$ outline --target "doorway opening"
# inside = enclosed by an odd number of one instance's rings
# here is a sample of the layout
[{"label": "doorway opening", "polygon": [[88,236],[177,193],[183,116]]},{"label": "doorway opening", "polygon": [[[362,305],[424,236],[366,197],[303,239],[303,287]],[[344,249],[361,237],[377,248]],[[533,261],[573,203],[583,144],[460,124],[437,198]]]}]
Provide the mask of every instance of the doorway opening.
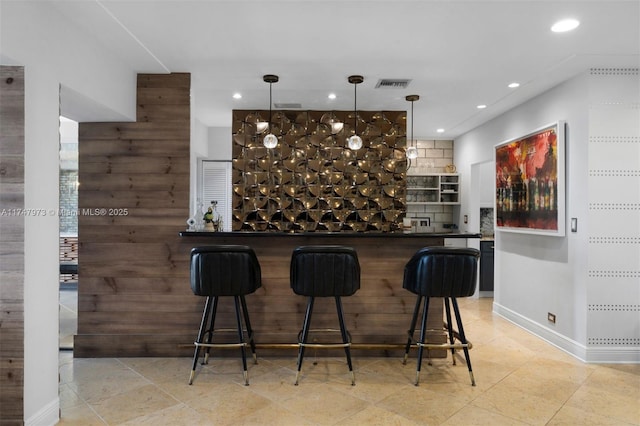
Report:
[{"label": "doorway opening", "polygon": [[72,351],[74,336],[77,332],[78,270],[78,222],[77,218],[78,206],[78,123],[65,117],[60,116],[60,155],[59,192],[59,251],[60,255],[59,296],[59,350]]}]

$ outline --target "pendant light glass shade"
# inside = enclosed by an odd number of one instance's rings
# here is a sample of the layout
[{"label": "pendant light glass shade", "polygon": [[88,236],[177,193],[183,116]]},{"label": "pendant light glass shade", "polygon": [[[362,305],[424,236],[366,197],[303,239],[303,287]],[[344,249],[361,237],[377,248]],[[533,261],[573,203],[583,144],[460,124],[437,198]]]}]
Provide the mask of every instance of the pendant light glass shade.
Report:
[{"label": "pendant light glass shade", "polygon": [[272,84],[278,82],[280,78],[276,75],[272,75],[268,74],[263,76],[263,81],[269,83],[269,112],[268,133],[263,140],[263,144],[266,148],[271,149],[276,147],[278,143],[278,139],[275,135],[271,133],[272,113]]},{"label": "pendant light glass shade", "polygon": [[276,147],[278,143],[278,139],[274,134],[270,133],[264,137],[263,141],[263,145],[267,148],[271,149]]},{"label": "pendant light glass shade", "polygon": [[[410,160],[418,158],[418,152],[417,148],[414,144],[413,137],[413,125],[414,121],[413,114],[413,105],[415,101],[419,100],[419,95],[408,95],[405,99],[411,102],[411,139],[408,147],[406,148],[405,153],[406,157]],[[410,168],[410,162],[409,165]]]},{"label": "pendant light glass shade", "polygon": [[353,150],[358,150],[362,147],[363,143],[362,138],[357,135],[352,135],[348,140],[348,147]]},{"label": "pendant light glass shade", "polygon": [[353,75],[348,77],[349,83],[354,84],[354,135],[348,138],[348,147],[352,150],[358,150],[363,147],[363,142],[361,137],[357,135],[357,85],[363,82],[364,80],[363,76],[357,75]]},{"label": "pendant light glass shade", "polygon": [[414,159],[418,157],[418,151],[416,147],[412,146],[411,146],[406,149],[406,157],[409,159]]}]

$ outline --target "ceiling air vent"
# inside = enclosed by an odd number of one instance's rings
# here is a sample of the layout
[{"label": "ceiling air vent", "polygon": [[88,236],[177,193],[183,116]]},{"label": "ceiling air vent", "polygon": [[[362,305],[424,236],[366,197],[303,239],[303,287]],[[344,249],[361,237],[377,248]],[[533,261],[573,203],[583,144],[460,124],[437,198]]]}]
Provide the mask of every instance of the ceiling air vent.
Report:
[{"label": "ceiling air vent", "polygon": [[274,107],[278,109],[297,109],[302,108],[302,105],[299,103],[274,103]]},{"label": "ceiling air vent", "polygon": [[377,83],[375,87],[376,89],[380,88],[391,89],[402,89],[407,88],[412,79],[380,79]]}]

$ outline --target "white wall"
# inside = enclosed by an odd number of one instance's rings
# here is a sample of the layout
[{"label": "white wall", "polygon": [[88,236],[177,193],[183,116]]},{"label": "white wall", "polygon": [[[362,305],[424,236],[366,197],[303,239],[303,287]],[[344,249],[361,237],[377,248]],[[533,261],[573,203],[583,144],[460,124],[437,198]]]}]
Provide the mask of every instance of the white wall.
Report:
[{"label": "white wall", "polygon": [[[59,415],[58,382],[58,307],[59,232],[58,217],[50,212],[58,210],[60,86],[64,86],[77,95],[73,97],[77,101],[66,102],[65,115],[72,118],[90,118],[99,121],[114,119],[135,119],[135,95],[136,73],[91,38],[89,34],[78,32],[75,27],[46,2],[3,2],[0,17],[1,60],[3,64],[23,65],[25,70],[25,208],[46,211],[46,216],[25,217],[25,274],[24,293],[25,327],[24,406],[25,424],[47,425],[56,423]],[[87,117],[87,111],[94,113],[91,117]]]},{"label": "white wall", "polygon": [[208,140],[209,145],[208,152],[208,160],[228,161],[232,161],[232,131],[231,127],[209,127]]},{"label": "white wall", "polygon": [[191,114],[191,123],[190,164],[190,193],[189,197],[190,217],[195,217],[198,206],[196,201],[198,186],[198,179],[200,175],[199,166],[200,168],[199,160],[208,156],[208,128]]},{"label": "white wall", "polygon": [[[566,207],[567,218],[578,217],[581,225],[578,233],[567,233],[566,237],[556,237],[496,232],[494,310],[504,316],[582,359],[586,358],[586,292],[588,209],[587,159],[588,131],[588,75],[581,75],[535,98],[455,140],[455,163],[462,176],[462,202],[458,223],[462,224],[462,218],[465,214],[475,217],[479,201],[471,202],[471,165],[491,161],[496,144],[528,133],[547,124],[560,120],[567,121],[566,144]],[[547,321],[547,312],[556,313],[556,324]]]},{"label": "white wall", "polygon": [[591,69],[589,99],[589,222],[587,321],[588,359],[597,362],[627,361],[635,356],[635,362],[640,362],[640,113],[640,73],[638,69],[606,69]]}]

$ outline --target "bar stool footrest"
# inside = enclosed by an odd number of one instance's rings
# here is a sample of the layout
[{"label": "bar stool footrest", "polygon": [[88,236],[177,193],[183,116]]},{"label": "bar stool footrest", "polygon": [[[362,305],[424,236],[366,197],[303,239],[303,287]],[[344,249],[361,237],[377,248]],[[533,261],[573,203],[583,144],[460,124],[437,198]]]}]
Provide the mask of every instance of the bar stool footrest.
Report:
[{"label": "bar stool footrest", "polygon": [[229,343],[200,343],[194,342],[194,345],[197,347],[219,348],[228,348],[247,347],[248,343],[247,342]]},{"label": "bar stool footrest", "polygon": [[[348,342],[346,343],[302,343],[302,336],[303,330],[299,331],[297,338],[298,340],[298,345],[311,348],[328,348],[326,349],[335,348],[341,348],[350,347],[352,338],[350,333],[348,330],[346,331]],[[342,331],[338,329],[310,329],[309,333],[317,332],[315,333],[321,332],[338,333]]]}]

